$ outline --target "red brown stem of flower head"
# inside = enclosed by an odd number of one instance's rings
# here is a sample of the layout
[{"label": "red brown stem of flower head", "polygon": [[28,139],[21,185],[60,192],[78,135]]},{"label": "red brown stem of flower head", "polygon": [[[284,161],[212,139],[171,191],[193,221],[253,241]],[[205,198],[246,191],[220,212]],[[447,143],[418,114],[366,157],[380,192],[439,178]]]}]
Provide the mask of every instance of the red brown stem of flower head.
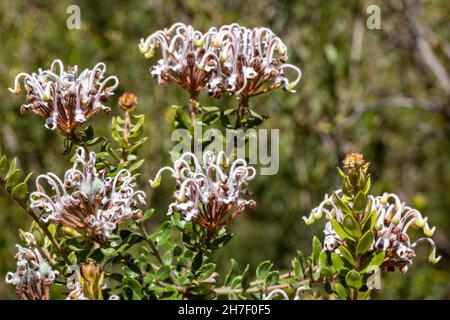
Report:
[{"label": "red brown stem of flower head", "polygon": [[195,126],[196,116],[197,109],[199,104],[197,98],[198,100],[198,91],[191,91],[189,101],[189,110],[191,117],[192,125]]},{"label": "red brown stem of flower head", "polygon": [[241,122],[247,111],[248,107],[249,98],[247,97],[240,96],[239,98],[239,102],[238,111],[237,117],[235,125],[235,130],[239,129],[241,126]]}]

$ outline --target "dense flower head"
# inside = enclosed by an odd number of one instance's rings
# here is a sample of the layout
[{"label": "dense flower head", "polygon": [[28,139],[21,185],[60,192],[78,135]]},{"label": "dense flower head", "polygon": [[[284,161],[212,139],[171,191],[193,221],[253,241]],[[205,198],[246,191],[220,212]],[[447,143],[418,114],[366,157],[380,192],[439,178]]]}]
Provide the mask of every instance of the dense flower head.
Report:
[{"label": "dense flower head", "polygon": [[23,233],[26,243],[26,247],[16,244],[17,252],[15,256],[16,262],[16,272],[8,272],[6,275],[6,283],[11,284],[16,286],[16,291],[23,300],[50,300],[50,290],[55,278],[58,274],[58,271],[52,269],[50,265],[43,256],[40,250],[36,245],[36,241],[32,233],[27,232]]},{"label": "dense flower head", "polygon": [[[31,203],[29,207],[44,214],[40,217],[45,223],[50,221],[77,230],[86,232],[100,242],[106,241],[119,223],[132,218],[140,218],[143,214],[142,210],[138,208],[139,204],[144,204],[145,193],[141,191],[134,191],[135,181],[128,169],[123,169],[116,173],[114,177],[107,177],[104,170],[98,172],[95,167],[96,157],[94,152],[87,154],[84,148],[80,147],[76,151],[76,157],[73,167],[66,172],[62,180],[52,172],[36,177],[36,186],[37,190],[30,195]],[[48,193],[45,188],[46,185],[50,187]]]},{"label": "dense flower head", "polygon": [[[164,167],[159,170],[154,180],[149,180],[153,188],[160,184],[162,172],[169,171],[177,182],[176,190],[173,194],[174,202],[169,205],[168,215],[172,215],[174,211],[179,212],[182,218],[188,221],[192,220],[202,226],[212,236],[221,227],[228,223],[239,214],[243,212],[246,207],[255,205],[255,201],[244,199],[250,193],[244,186],[255,177],[256,172],[254,168],[248,165],[244,159],[237,159],[230,164],[224,152],[219,152],[216,156],[211,150],[204,153],[202,164],[194,154],[187,152],[174,162],[173,167]],[[229,167],[228,173],[225,169]]]},{"label": "dense flower head", "polygon": [[[419,211],[407,206],[401,201],[397,195],[390,193],[385,193],[381,196],[369,196],[370,207],[365,214],[372,212],[376,212],[376,218],[373,232],[375,236],[371,248],[372,252],[377,251],[384,251],[385,255],[381,268],[388,271],[395,271],[396,268],[402,272],[406,272],[412,263],[415,256],[415,249],[418,244],[422,242],[427,242],[431,245],[432,249],[428,259],[432,263],[437,263],[441,257],[436,257],[436,248],[433,240],[430,237],[434,234],[435,227],[431,228],[427,222],[428,218],[423,216]],[[344,214],[335,201],[335,197],[331,196],[325,196],[325,198],[318,207],[313,209],[309,217],[302,217],[308,225],[319,219],[320,219],[324,213],[328,221],[325,226],[324,233],[325,234],[324,245],[325,250],[339,253],[338,247],[345,244],[345,240],[341,238],[333,227],[331,220],[335,218],[338,222],[342,222],[344,218]],[[414,242],[411,242],[408,232],[411,227],[418,229],[422,229],[425,237],[420,238]],[[336,196],[342,196],[342,191],[337,189]],[[350,208],[354,205],[350,202]]]},{"label": "dense flower head", "polygon": [[[150,70],[151,74],[161,84],[173,82],[191,92],[207,90],[209,94],[217,98],[223,93],[242,96],[248,98],[261,94],[280,87],[288,91],[294,92],[293,88],[301,80],[301,72],[299,68],[287,63],[287,46],[269,28],[257,28],[249,29],[237,24],[225,25],[219,28],[212,27],[205,33],[195,30],[191,26],[180,23],[176,23],[167,29],[157,31],[145,39],[141,39],[139,48],[146,58],[152,58],[158,48],[161,52],[162,58]],[[292,82],[286,76],[286,70],[291,70],[297,75]]]},{"label": "dense flower head", "polygon": [[20,80],[23,79],[23,84],[27,93],[27,103],[21,106],[21,113],[31,110],[39,116],[46,119],[45,126],[48,129],[53,130],[57,128],[65,135],[71,135],[77,127],[82,126],[87,120],[100,111],[110,113],[110,108],[108,105],[109,98],[117,87],[119,83],[117,77],[113,76],[105,77],[106,65],[103,63],[99,63],[92,69],[85,69],[79,75],[77,66],[69,66],[66,71],[61,60],[55,60],[51,65],[50,69],[46,70],[39,69],[37,73],[21,73],[16,76],[14,84],[14,89],[8,89],[15,94],[20,94]]}]

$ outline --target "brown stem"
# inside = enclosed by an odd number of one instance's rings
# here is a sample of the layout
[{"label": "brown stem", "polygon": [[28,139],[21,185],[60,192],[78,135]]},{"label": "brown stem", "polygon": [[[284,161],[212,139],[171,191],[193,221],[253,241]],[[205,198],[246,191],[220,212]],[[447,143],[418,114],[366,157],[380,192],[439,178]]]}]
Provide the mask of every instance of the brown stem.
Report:
[{"label": "brown stem", "polygon": [[199,104],[198,101],[198,92],[196,91],[191,91],[190,95],[189,104],[189,109],[191,117],[192,124],[193,126],[195,125],[196,117],[196,112]]},{"label": "brown stem", "polygon": [[248,104],[249,100],[248,97],[244,97],[240,96],[239,99],[238,113],[237,116],[235,126],[235,130],[239,129],[241,126],[241,122],[248,108]]}]

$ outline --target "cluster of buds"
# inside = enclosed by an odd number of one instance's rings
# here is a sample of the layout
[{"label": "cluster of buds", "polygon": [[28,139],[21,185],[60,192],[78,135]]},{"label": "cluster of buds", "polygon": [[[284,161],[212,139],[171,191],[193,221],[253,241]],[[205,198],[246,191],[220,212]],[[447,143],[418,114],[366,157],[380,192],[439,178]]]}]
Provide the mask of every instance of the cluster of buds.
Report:
[{"label": "cluster of buds", "polygon": [[[379,268],[388,271],[393,271],[397,269],[404,273],[412,263],[415,256],[415,247],[422,242],[427,242],[433,247],[428,258],[430,263],[437,263],[441,257],[436,257],[436,247],[434,242],[431,238],[436,227],[430,228],[427,217],[423,217],[419,211],[407,206],[394,194],[385,193],[381,196],[367,195],[367,205],[355,219],[360,222],[367,221],[373,214],[373,230],[374,238],[369,253],[384,251],[384,259]],[[308,217],[302,217],[308,225],[320,219],[324,214],[327,220],[324,231],[325,236],[324,243],[324,249],[330,252],[335,252],[339,254],[339,246],[346,246],[346,240],[341,237],[331,221],[335,220],[342,225],[346,214],[343,207],[352,212],[361,210],[353,210],[356,202],[355,197],[350,195],[361,181],[369,185],[366,174],[359,175],[355,172],[366,172],[368,167],[361,154],[349,154],[344,161],[344,168],[350,171],[348,177],[344,172],[340,171],[344,178],[344,187],[347,191],[340,189],[334,192],[332,196],[326,196],[319,206],[313,209]],[[422,229],[425,236],[412,243],[408,232],[411,227],[415,229]],[[342,198],[348,200],[343,206]],[[355,182],[349,183],[349,177]]]},{"label": "cluster of buds", "polygon": [[81,266],[81,268],[77,266],[72,266],[71,269],[73,271],[72,275],[67,278],[66,285],[70,291],[67,296],[66,300],[102,300],[102,290],[104,279],[104,272],[94,263],[90,262]]},{"label": "cluster of buds", "polygon": [[82,126],[87,120],[100,111],[110,113],[110,108],[108,104],[109,97],[117,87],[119,83],[117,77],[111,76],[104,78],[106,67],[105,63],[98,63],[92,70],[86,69],[78,74],[78,66],[69,66],[66,71],[61,60],[54,60],[49,70],[45,70],[39,69],[37,73],[28,74],[26,73],[21,73],[16,76],[14,84],[14,89],[8,89],[15,94],[20,94],[20,80],[23,79],[23,84],[27,92],[27,104],[22,105],[20,109],[22,113],[28,110],[32,110],[35,114],[46,119],[45,126],[47,129],[54,130],[57,128],[66,136],[73,136],[76,128]]},{"label": "cluster of buds", "polygon": [[[151,75],[158,80],[159,84],[174,83],[190,92],[196,92],[207,89],[209,95],[219,98],[224,93],[241,96],[247,99],[280,87],[291,92],[301,79],[301,72],[299,68],[287,63],[287,46],[269,28],[260,28],[248,29],[237,24],[225,25],[219,28],[212,27],[205,33],[195,30],[191,26],[180,23],[176,23],[167,29],[157,31],[145,39],[141,39],[139,46],[140,51],[147,58],[152,58],[158,48],[161,52],[161,58],[156,65],[150,68]],[[291,70],[297,74],[292,82],[286,76],[286,70]]]},{"label": "cluster of buds", "polygon": [[[99,242],[106,241],[119,223],[132,218],[140,218],[144,214],[138,206],[145,203],[145,193],[141,191],[134,191],[135,180],[127,169],[120,170],[114,177],[106,177],[106,171],[97,172],[95,165],[95,153],[91,152],[87,156],[84,148],[80,147],[76,151],[76,159],[72,168],[65,172],[63,182],[59,177],[52,173],[41,175],[36,178],[36,186],[37,190],[30,195],[30,208],[43,213],[41,219],[45,222],[52,222],[60,224],[74,236],[80,231],[85,232]],[[47,184],[52,189],[47,192],[43,185]]]},{"label": "cluster of buds", "polygon": [[17,264],[16,273],[8,272],[6,275],[6,283],[11,284],[16,286],[16,290],[22,300],[50,300],[50,290],[55,278],[58,274],[58,271],[53,270],[36,245],[35,237],[30,233],[26,232],[23,235],[26,242],[26,247],[23,247],[17,244],[16,247],[18,251],[15,257]]},{"label": "cluster of buds", "polygon": [[[237,159],[231,163],[223,151],[215,155],[212,151],[204,152],[203,160],[201,164],[194,154],[187,152],[174,162],[173,167],[164,167],[159,170],[154,180],[150,180],[152,187],[157,187],[161,180],[161,174],[165,171],[169,171],[177,183],[176,190],[173,195],[174,202],[169,205],[168,215],[172,215],[174,211],[179,212],[182,218],[187,221],[192,221],[198,224],[207,231],[209,237],[213,237],[220,228],[228,223],[238,215],[244,211],[247,206],[254,206],[256,201],[244,199],[250,192],[243,187],[256,176],[255,168],[247,165],[245,159]],[[229,167],[228,175],[225,169]],[[192,167],[189,160],[193,162]]]}]

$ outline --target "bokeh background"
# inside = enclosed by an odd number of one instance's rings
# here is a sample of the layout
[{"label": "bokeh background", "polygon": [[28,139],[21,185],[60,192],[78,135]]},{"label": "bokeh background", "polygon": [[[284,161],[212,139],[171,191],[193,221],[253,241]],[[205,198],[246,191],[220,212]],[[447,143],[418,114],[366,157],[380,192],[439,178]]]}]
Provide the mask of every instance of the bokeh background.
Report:
[{"label": "bokeh background", "polygon": [[[280,129],[280,172],[275,176],[260,176],[251,183],[258,208],[234,221],[231,227],[236,236],[229,245],[214,257],[222,269],[228,268],[231,257],[254,268],[261,261],[271,258],[280,269],[289,268],[291,258],[299,248],[309,253],[313,233],[322,235],[323,222],[307,228],[301,219],[328,193],[338,188],[340,180],[335,168],[347,152],[361,151],[372,164],[373,193],[396,192],[408,203],[423,211],[438,228],[434,237],[443,260],[437,265],[427,264],[428,248],[419,249],[417,258],[407,274],[382,274],[382,290],[375,295],[375,299],[450,299],[450,104],[450,2],[445,0],[421,1],[312,1],[230,0],[218,2],[201,0],[61,1],[0,1],[0,151],[10,157],[17,156],[22,169],[38,174],[50,170],[60,175],[69,167],[69,156],[62,156],[63,142],[60,136],[45,129],[42,120],[31,114],[20,115],[18,110],[25,96],[15,97],[8,92],[17,73],[36,71],[38,67],[47,68],[56,57],[67,63],[91,68],[100,60],[107,64],[109,73],[119,76],[121,86],[112,100],[113,106],[122,91],[135,92],[139,98],[139,109],[147,118],[146,133],[151,137],[140,154],[146,159],[141,175],[148,180],[160,166],[169,163],[171,104],[186,104],[185,93],[173,86],[159,87],[149,75],[150,62],[139,53],[137,45],[141,37],[180,21],[205,31],[211,26],[236,22],[248,27],[267,26],[279,35],[289,47],[289,60],[303,70],[303,79],[295,95],[280,91],[254,101],[255,110],[270,117],[263,127]],[[0,194],[0,278],[14,268],[14,255],[18,228],[27,228],[31,220],[4,195]],[[157,209],[154,224],[164,220],[171,191],[168,185],[151,192],[150,204]],[[381,30],[369,30],[366,26],[366,9],[371,3],[381,7]],[[81,30],[66,29],[67,7],[76,3],[81,9]],[[92,123],[98,133],[108,134],[110,118],[97,116]],[[14,290],[0,281],[0,299],[16,298]],[[219,102],[202,97],[202,103],[213,105]],[[142,184],[148,192],[149,186],[142,178]],[[225,99],[222,104],[233,103]]]}]

